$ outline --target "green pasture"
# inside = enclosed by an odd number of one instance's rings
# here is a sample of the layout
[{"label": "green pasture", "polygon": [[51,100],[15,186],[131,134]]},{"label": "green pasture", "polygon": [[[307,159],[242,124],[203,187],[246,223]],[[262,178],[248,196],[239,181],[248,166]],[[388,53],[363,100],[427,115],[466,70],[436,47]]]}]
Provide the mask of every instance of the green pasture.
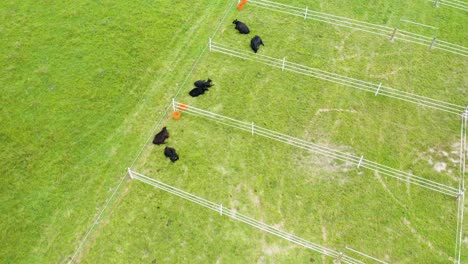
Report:
[{"label": "green pasture", "polygon": [[73,253],[123,174],[140,149],[153,125],[154,120],[159,119],[166,105],[191,67],[202,48],[201,42],[213,31],[206,25],[216,24],[227,3],[207,1],[194,3],[167,1],[152,2],[148,1],[119,2],[107,1],[45,1],[1,1],[0,6],[0,54],[1,68],[0,81],[2,88],[0,114],[1,123],[0,130],[2,179],[0,186],[0,258],[2,263],[65,263]]},{"label": "green pasture", "polygon": [[[227,207],[315,243],[340,251],[348,246],[392,263],[450,263],[454,256],[457,202],[452,198],[335,160],[185,113],[176,122],[166,110],[176,92],[178,101],[358,156],[451,186],[457,187],[459,178],[460,119],[456,116],[256,63],[205,50],[206,44],[232,1],[134,1],[130,3],[102,1],[56,2],[7,1],[0,4],[0,49],[2,94],[0,138],[3,148],[1,159],[3,175],[0,186],[0,258],[3,263],[67,263],[131,164],[139,172]],[[140,182],[125,179],[75,259],[77,263],[333,263],[331,259],[218,214]],[[461,56],[398,41],[391,43],[384,38],[248,6],[241,12],[231,9],[216,32],[213,41],[250,52],[249,41],[254,34],[261,35],[265,44],[259,53],[336,73],[460,105],[468,105],[467,59]],[[466,46],[466,13],[446,7],[434,8],[428,1],[342,1],[314,2],[294,0],[290,4],[379,24],[400,27],[430,36],[431,30],[401,23],[398,19],[403,18],[438,27],[440,39]],[[173,164],[162,155],[164,147],[145,144],[155,125],[157,130],[166,125],[171,135],[167,144],[177,149],[181,159]],[[188,94],[194,81],[209,77],[216,83],[205,95],[193,99]],[[237,34],[231,21],[237,18],[247,23],[253,32],[249,36]],[[467,245],[463,244],[462,260],[468,262]],[[183,82],[201,53],[200,58],[188,79]]]}]

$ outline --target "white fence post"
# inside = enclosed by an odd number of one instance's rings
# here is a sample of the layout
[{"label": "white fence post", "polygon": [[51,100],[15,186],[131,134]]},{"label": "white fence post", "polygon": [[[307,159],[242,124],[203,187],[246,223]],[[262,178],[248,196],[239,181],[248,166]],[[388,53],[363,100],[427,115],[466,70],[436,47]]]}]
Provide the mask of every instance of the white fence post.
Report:
[{"label": "white fence post", "polygon": [[173,112],[175,112],[176,111],[175,100],[173,97],[172,102]]},{"label": "white fence post", "polygon": [[466,106],[464,110],[464,111],[461,116],[463,120],[464,119],[468,119],[468,106]]},{"label": "white fence post", "polygon": [[436,40],[436,38],[435,36],[432,40],[431,44],[430,45],[430,49],[433,49],[434,44]]},{"label": "white fence post", "polygon": [[307,5],[305,11],[304,19],[307,19],[308,7]]},{"label": "white fence post", "polygon": [[284,71],[285,65],[285,57],[283,58],[282,67],[282,71]]},{"label": "white fence post", "polygon": [[213,39],[209,38],[209,50],[211,53],[212,49],[212,40]]},{"label": "white fence post", "polygon": [[397,32],[397,28],[394,28],[394,30],[390,39],[390,42],[393,42],[396,34]]},{"label": "white fence post", "polygon": [[127,169],[130,179],[134,179],[132,172],[130,168],[128,168],[128,171]]},{"label": "white fence post", "polygon": [[341,260],[344,254],[343,252],[339,252],[339,254],[337,258],[337,262],[340,263],[341,263]]},{"label": "white fence post", "polygon": [[467,142],[467,136],[466,132],[468,128],[465,126],[467,126],[468,114],[468,106],[466,107],[465,108],[464,115],[462,115],[462,130],[461,145],[462,149],[461,158],[461,164],[462,188],[463,193],[465,190],[464,178],[466,167],[466,161],[468,149]]},{"label": "white fence post", "polygon": [[363,156],[362,155],[357,166],[358,169],[360,167],[363,160]]},{"label": "white fence post", "polygon": [[461,191],[461,199],[457,202],[459,202],[458,209],[459,207],[458,220],[460,224],[459,231],[459,232],[457,240],[458,248],[458,254],[456,254],[456,261],[458,261],[458,264],[462,263],[461,262],[461,253],[463,245],[463,231],[464,211],[464,203],[465,199],[464,195],[464,191]]},{"label": "white fence post", "polygon": [[376,91],[375,96],[377,96],[381,87],[382,83],[380,83]]},{"label": "white fence post", "polygon": [[221,203],[220,208],[220,214],[222,217],[223,213],[223,206]]}]

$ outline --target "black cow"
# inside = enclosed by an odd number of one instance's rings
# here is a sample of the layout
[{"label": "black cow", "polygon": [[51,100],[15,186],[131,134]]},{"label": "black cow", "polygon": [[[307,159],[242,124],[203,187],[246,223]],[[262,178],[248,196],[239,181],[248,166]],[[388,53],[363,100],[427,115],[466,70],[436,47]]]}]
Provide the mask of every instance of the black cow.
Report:
[{"label": "black cow", "polygon": [[265,46],[264,45],[261,38],[260,37],[256,35],[253,39],[252,37],[251,43],[251,47],[254,51],[256,54],[260,46],[261,45]]},{"label": "black cow", "polygon": [[190,96],[195,97],[196,97],[205,93],[205,91],[208,91],[208,88],[203,88],[195,87],[197,88],[193,88],[189,93]]},{"label": "black cow", "polygon": [[238,33],[244,34],[248,34],[250,31],[246,24],[242,23],[244,22],[238,21],[237,19],[233,21],[233,25],[234,24],[236,25],[235,29],[236,29],[240,32]]},{"label": "black cow", "polygon": [[215,84],[212,84],[212,80],[208,78],[207,81],[203,80],[199,80],[195,82],[194,81],[194,85],[198,88],[209,88],[213,86]]},{"label": "black cow", "polygon": [[179,158],[178,154],[177,154],[175,149],[174,148],[166,147],[164,151],[164,155],[167,157],[173,162],[177,161]]},{"label": "black cow", "polygon": [[153,142],[153,144],[160,145],[160,144],[164,144],[165,139],[169,138],[169,133],[166,128],[167,127],[163,127],[163,128],[160,132],[155,135]]}]

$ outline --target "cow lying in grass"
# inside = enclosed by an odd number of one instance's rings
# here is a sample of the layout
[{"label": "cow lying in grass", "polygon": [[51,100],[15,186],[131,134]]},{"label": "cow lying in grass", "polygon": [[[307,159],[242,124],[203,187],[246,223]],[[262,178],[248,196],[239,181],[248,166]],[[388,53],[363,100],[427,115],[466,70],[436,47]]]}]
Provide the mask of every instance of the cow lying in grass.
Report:
[{"label": "cow lying in grass", "polygon": [[233,21],[233,25],[234,24],[236,25],[235,29],[236,29],[240,32],[238,33],[244,34],[248,34],[250,31],[246,24],[242,23],[244,22],[238,21],[237,19]]},{"label": "cow lying in grass", "polygon": [[153,144],[160,145],[160,144],[164,144],[166,139],[169,138],[169,133],[166,128],[167,127],[163,127],[163,128],[160,132],[155,135],[153,142]]},{"label": "cow lying in grass", "polygon": [[178,154],[177,154],[175,149],[174,148],[166,147],[164,151],[164,155],[167,157],[173,162],[177,161],[179,158]]},{"label": "cow lying in grass", "polygon": [[261,45],[265,46],[264,45],[261,38],[260,37],[256,35],[253,39],[252,37],[251,43],[251,47],[254,51],[256,54],[260,46]]},{"label": "cow lying in grass", "polygon": [[201,88],[195,87],[197,88],[193,88],[189,93],[190,96],[195,97],[196,97],[205,93],[208,89],[209,88]]},{"label": "cow lying in grass", "polygon": [[195,82],[194,83],[194,84],[196,87],[192,89],[189,93],[190,96],[195,97],[196,97],[205,93],[205,91],[209,91],[207,90],[215,84],[212,84],[212,80],[208,78],[208,80],[207,81],[203,80],[199,80]]},{"label": "cow lying in grass", "polygon": [[212,80],[208,78],[207,81],[203,80],[199,80],[195,82],[194,81],[194,85],[198,88],[209,88],[213,86],[215,84],[212,84]]}]

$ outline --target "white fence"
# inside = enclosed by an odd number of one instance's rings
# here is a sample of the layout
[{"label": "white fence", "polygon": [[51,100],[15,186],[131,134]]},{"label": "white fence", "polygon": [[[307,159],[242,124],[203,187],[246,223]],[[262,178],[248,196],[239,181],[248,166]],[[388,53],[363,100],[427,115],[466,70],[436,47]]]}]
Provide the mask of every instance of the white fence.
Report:
[{"label": "white fence", "polygon": [[451,7],[457,9],[468,12],[468,3],[464,1],[460,0],[427,0],[434,3],[434,6],[438,7],[440,5]]},{"label": "white fence", "polygon": [[363,264],[364,262],[345,255],[341,252],[336,251],[306,240],[293,234],[282,231],[270,225],[265,224],[259,221],[228,208],[205,199],[154,179],[148,177],[132,170],[128,168],[128,172],[131,179],[135,179],[153,186],[159,189],[167,192],[216,212],[223,216],[226,216],[249,225],[266,232],[296,244],[312,250],[345,263],[356,264]]},{"label": "white fence", "polygon": [[357,250],[351,248],[347,246],[346,245],[345,249],[355,253],[361,255],[365,257],[373,260],[380,263],[385,264],[389,264],[386,262],[381,260],[364,253],[361,252]]},{"label": "white fence", "polygon": [[251,61],[260,63],[284,70],[316,78],[360,90],[372,93],[376,96],[379,95],[427,107],[452,114],[460,115],[464,111],[464,107],[462,106],[422,96],[399,90],[386,86],[365,81],[333,73],[287,61],[283,58],[276,58],[256,53],[239,50],[226,45],[214,42],[210,38],[209,46],[211,51]]},{"label": "white fence", "polygon": [[460,174],[459,189],[463,191],[461,191],[458,197],[457,224],[456,236],[455,251],[455,257],[456,263],[461,264],[461,252],[463,245],[463,226],[464,216],[465,196],[464,192],[465,188],[464,179],[466,167],[466,158],[468,153],[467,136],[468,110],[468,107],[462,116],[461,120],[460,159]]},{"label": "white fence", "polygon": [[174,108],[183,112],[194,115],[231,127],[245,131],[250,133],[291,145],[305,150],[311,152],[319,154],[335,159],[353,164],[359,168],[363,168],[374,171],[386,176],[394,178],[412,184],[437,192],[455,197],[460,194],[459,189],[418,176],[389,167],[367,159],[333,149],[296,138],[274,131],[256,125],[252,122],[247,122],[234,119],[181,103],[174,102]]},{"label": "white fence", "polygon": [[455,263],[461,264],[461,253],[463,246],[463,229],[464,213],[464,209],[465,197],[464,192],[461,192],[459,197],[458,198],[457,220],[457,222],[456,241],[455,246]]},{"label": "white fence", "polygon": [[307,7],[303,8],[266,0],[249,0],[250,5],[277,12],[326,23],[337,26],[344,27],[369,33],[389,38],[391,40],[399,40],[425,46],[432,49],[436,49],[467,57],[468,55],[468,48],[460,45],[454,44],[431,37],[426,36],[403,30],[386,26],[374,24],[353,19],[338,16],[321,12],[311,10]]},{"label": "white fence", "polygon": [[466,158],[468,150],[467,141],[467,134],[466,130],[468,129],[467,127],[468,113],[468,107],[466,107],[464,112],[461,116],[461,120],[460,141],[460,180],[459,189],[463,190],[465,189],[464,178],[466,167]]}]

